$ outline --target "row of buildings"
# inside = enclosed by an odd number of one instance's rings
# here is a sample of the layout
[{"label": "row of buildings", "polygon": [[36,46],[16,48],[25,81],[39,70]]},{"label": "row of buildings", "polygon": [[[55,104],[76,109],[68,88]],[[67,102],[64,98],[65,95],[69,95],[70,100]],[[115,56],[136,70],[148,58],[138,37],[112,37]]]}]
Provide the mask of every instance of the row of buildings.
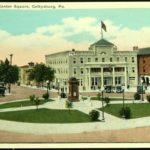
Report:
[{"label": "row of buildings", "polygon": [[[137,85],[141,84],[141,79],[144,79],[145,84],[148,85],[150,77],[150,48],[139,48],[136,46],[134,46],[132,51],[117,51],[117,46],[103,38],[89,46],[88,50],[79,51],[74,49],[67,51],[59,52],[51,54],[45,56],[46,65],[51,67],[55,69],[55,78],[51,86],[57,89],[61,89],[66,92],[68,91],[68,81],[70,77],[76,77],[79,81],[79,88],[82,92],[82,90],[88,91],[100,89],[107,85],[115,86],[120,85],[126,88],[132,87],[136,87]],[[21,73],[20,80],[21,84],[30,84],[27,78],[27,70],[32,68],[34,65],[33,63],[29,63],[29,65],[21,67]]]}]

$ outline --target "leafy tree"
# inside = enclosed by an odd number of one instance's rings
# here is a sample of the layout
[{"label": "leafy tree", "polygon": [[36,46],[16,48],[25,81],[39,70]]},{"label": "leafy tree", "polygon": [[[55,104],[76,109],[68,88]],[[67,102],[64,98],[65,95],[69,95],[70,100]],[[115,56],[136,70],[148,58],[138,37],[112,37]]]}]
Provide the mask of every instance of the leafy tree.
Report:
[{"label": "leafy tree", "polygon": [[91,121],[97,121],[100,115],[100,113],[96,110],[91,110],[89,113],[89,114]]},{"label": "leafy tree", "polygon": [[48,79],[49,81],[49,82],[53,80],[54,78],[54,70],[50,67],[48,67],[44,64],[42,63],[38,64],[38,63],[33,67],[34,68],[30,70],[29,73],[28,79],[31,80],[35,80],[39,86],[41,83],[43,87],[43,83],[47,81]]},{"label": "leafy tree", "polygon": [[18,66],[14,65],[11,65],[6,57],[5,61],[1,61],[0,66],[0,80],[2,83],[3,81],[5,85],[8,84],[9,88],[9,92],[10,94],[11,86],[9,86],[13,83],[17,82],[19,78],[19,70]]},{"label": "leafy tree", "polygon": [[150,104],[150,95],[147,95],[147,100]]},{"label": "leafy tree", "polygon": [[49,93],[45,93],[41,96],[46,100],[50,99],[49,98]]},{"label": "leafy tree", "polygon": [[134,99],[136,100],[140,100],[141,99],[141,95],[140,94],[136,92],[134,95]]},{"label": "leafy tree", "polygon": [[110,98],[108,97],[106,97],[105,96],[104,101],[106,104],[106,106],[109,106],[110,100]]},{"label": "leafy tree", "polygon": [[101,100],[101,93],[97,93],[97,99],[100,100]]},{"label": "leafy tree", "polygon": [[121,117],[125,117],[125,119],[130,119],[132,114],[131,115],[131,111],[130,107],[127,107],[123,108],[123,106],[120,111],[120,115]]},{"label": "leafy tree", "polygon": [[34,104],[35,97],[34,93],[33,95],[30,95],[29,98],[32,104]]}]

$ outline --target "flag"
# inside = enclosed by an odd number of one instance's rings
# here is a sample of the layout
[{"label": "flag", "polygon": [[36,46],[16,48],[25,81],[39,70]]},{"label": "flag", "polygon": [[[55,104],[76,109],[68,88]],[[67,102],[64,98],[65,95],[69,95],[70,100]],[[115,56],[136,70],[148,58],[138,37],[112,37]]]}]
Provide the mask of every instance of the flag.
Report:
[{"label": "flag", "polygon": [[106,33],[106,26],[103,22],[102,20],[101,22],[101,27]]}]

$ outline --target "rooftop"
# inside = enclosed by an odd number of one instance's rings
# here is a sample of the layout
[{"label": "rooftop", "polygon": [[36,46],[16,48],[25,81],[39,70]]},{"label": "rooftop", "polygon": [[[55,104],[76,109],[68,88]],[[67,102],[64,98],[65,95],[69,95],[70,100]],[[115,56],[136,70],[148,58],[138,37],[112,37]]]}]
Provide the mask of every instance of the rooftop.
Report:
[{"label": "rooftop", "polygon": [[93,45],[106,46],[114,46],[114,44],[104,39],[100,39],[100,40],[92,44]]},{"label": "rooftop", "polygon": [[138,51],[138,55],[150,55],[150,47],[146,47],[144,48],[140,48]]}]

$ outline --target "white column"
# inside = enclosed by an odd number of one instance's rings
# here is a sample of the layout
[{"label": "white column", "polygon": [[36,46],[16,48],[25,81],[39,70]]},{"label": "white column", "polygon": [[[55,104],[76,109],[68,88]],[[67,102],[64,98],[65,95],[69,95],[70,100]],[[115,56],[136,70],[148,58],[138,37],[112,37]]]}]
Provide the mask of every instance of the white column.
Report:
[{"label": "white column", "polygon": [[105,87],[104,86],[104,80],[103,71],[103,67],[101,67],[101,88]]},{"label": "white column", "polygon": [[112,67],[113,69],[112,73],[113,81],[113,86],[115,86],[115,69],[116,68]]},{"label": "white column", "polygon": [[85,68],[85,81],[84,85],[86,90],[88,89],[88,79],[87,81],[88,77],[88,68]]},{"label": "white column", "polygon": [[89,82],[88,82],[89,84],[88,87],[89,85],[88,89],[91,90],[91,73],[90,75],[91,72],[89,67],[88,72],[88,76]]}]

